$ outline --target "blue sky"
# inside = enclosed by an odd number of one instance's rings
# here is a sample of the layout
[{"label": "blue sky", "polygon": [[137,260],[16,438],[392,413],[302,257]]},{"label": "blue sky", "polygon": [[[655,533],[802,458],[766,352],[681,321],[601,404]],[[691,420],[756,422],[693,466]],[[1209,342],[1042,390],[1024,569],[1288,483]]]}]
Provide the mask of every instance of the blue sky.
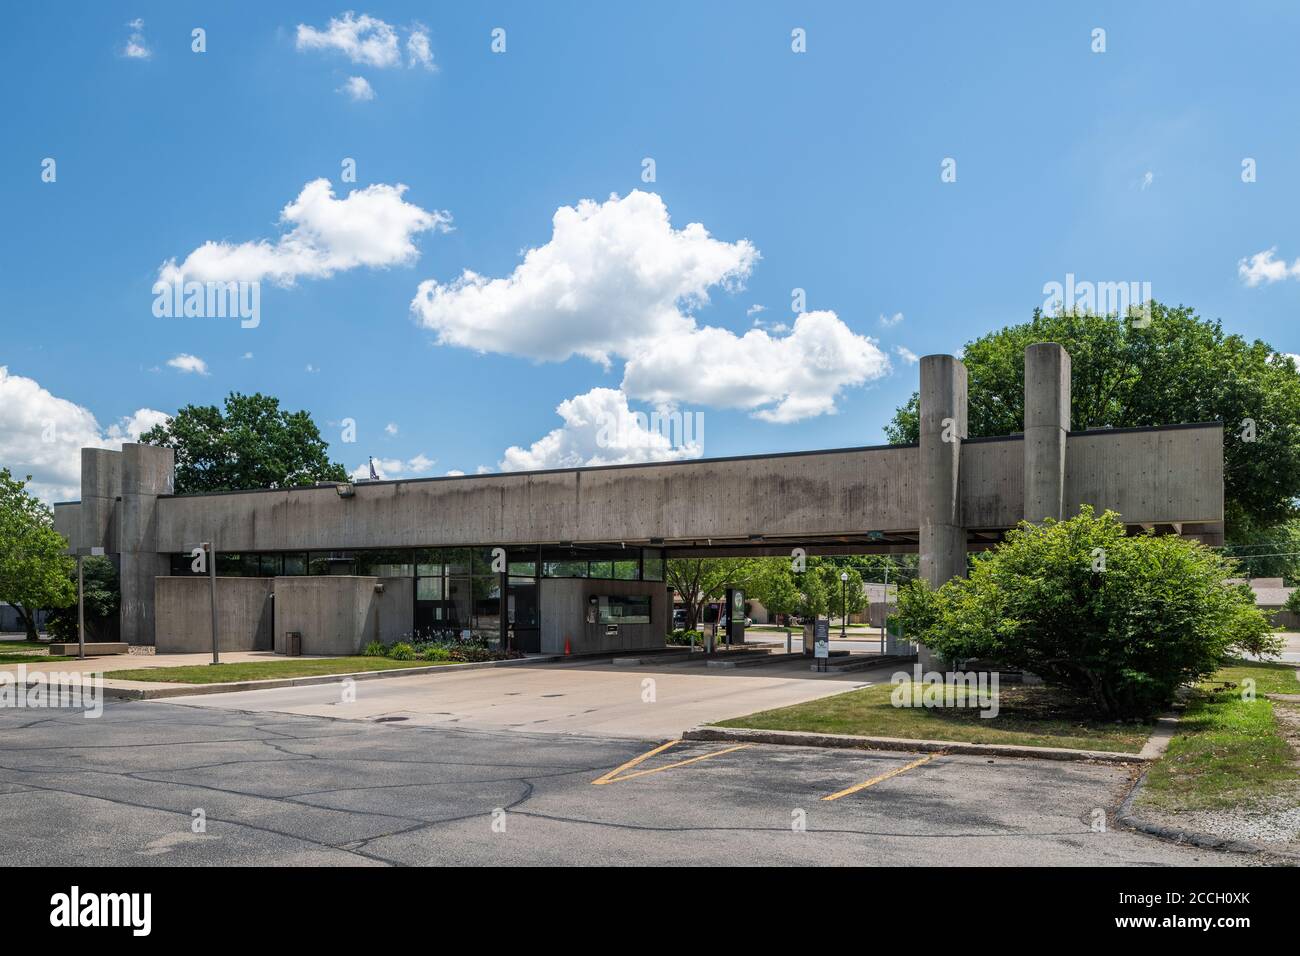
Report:
[{"label": "blue sky", "polygon": [[[0,464],[34,475],[47,498],[76,492],[76,446],[119,442],[156,414],[257,389],[314,414],[336,458],[353,470],[373,454],[390,477],[660,456],[655,448],[593,447],[592,413],[664,406],[705,414],[704,447],[664,453],[714,456],[881,443],[882,427],[917,384],[910,356],[957,351],[966,339],[1029,316],[1050,281],[1148,281],[1157,300],[1186,304],[1282,351],[1299,352],[1300,236],[1296,236],[1300,126],[1292,121],[1294,44],[1300,11],[1293,3],[931,4],[913,9],[855,3],[451,4],[387,2],[353,8],[318,3],[106,3],[16,7],[3,41],[5,149],[0,150],[0,291],[6,304],[0,348]],[[258,240],[283,260],[293,224],[280,215],[316,179],[328,180],[313,228],[355,215],[372,217],[334,239],[309,236],[306,269],[261,275],[260,322],[154,316],[152,288],[168,260],[182,264],[206,243],[225,243],[224,279]],[[552,240],[553,216],[590,199],[574,234]],[[792,289],[805,289],[809,318],[795,331]],[[443,293],[436,305],[412,309],[422,282]],[[342,205],[354,189],[376,200],[372,211]],[[515,274],[527,249],[540,250],[535,274]],[[193,28],[206,30],[207,52],[191,52]],[[340,180],[343,159],[356,160],[356,183]],[[364,78],[372,98],[351,96],[352,77]],[[956,182],[940,181],[944,159],[956,159]],[[1256,160],[1257,181],[1242,182],[1243,159]],[[794,29],[806,31],[806,53],[791,51]],[[1105,29],[1105,53],[1093,53],[1093,29]],[[496,27],[505,29],[505,53],[490,49]],[[356,421],[356,442],[342,441],[344,419]],[[42,181],[43,159],[55,159],[55,181]]]}]

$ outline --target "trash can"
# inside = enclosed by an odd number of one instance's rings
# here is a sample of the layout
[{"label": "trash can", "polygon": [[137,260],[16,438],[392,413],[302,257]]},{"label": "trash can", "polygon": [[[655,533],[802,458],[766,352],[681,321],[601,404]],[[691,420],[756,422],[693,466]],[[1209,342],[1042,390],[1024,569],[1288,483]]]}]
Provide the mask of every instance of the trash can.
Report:
[{"label": "trash can", "polygon": [[301,632],[289,631],[284,633],[284,644],[283,653],[287,656],[301,656]]}]

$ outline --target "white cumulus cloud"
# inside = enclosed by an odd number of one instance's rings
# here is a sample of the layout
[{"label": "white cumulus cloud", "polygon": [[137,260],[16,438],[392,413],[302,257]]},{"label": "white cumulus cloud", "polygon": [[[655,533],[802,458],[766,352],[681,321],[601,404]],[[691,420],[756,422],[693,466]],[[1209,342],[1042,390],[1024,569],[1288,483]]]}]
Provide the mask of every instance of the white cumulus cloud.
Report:
[{"label": "white cumulus cloud", "polygon": [[181,279],[201,281],[269,281],[282,286],[291,286],[299,278],[327,278],[335,273],[359,267],[381,268],[413,262],[420,256],[413,237],[428,230],[449,231],[452,217],[445,211],[427,211],[402,199],[406,185],[375,184],[349,193],[346,198],[336,199],[329,181],[323,178],[308,182],[297,197],[282,209],[280,220],[287,231],[274,242],[264,239],[238,243],[210,240],[190,253],[179,265],[171,258],[159,268],[159,282],[172,283]]},{"label": "white cumulus cloud", "polygon": [[[372,458],[379,479],[394,479],[427,476],[437,461],[421,453],[405,460],[398,458]],[[349,476],[355,480],[369,479],[370,459],[354,467]]]},{"label": "white cumulus cloud", "polygon": [[423,281],[411,306],[420,323],[437,333],[440,343],[560,362],[576,353],[606,365],[612,357],[629,355],[639,340],[690,330],[694,322],[683,310],[708,301],[709,290],[715,286],[736,287],[750,274],[759,253],[747,239],[731,243],[714,239],[699,222],[674,230],[663,202],[657,194],[636,191],[600,204],[590,200],[556,210],[550,242],[529,250],[510,277],[491,279],[468,270],[452,282]]},{"label": "white cumulus cloud", "polygon": [[1270,284],[1290,278],[1300,277],[1300,258],[1289,265],[1284,261],[1275,258],[1276,246],[1240,260],[1238,264],[1238,274],[1248,287],[1254,287],[1263,283]]},{"label": "white cumulus cloud", "polygon": [[330,51],[340,53],[352,62],[382,68],[396,66],[401,60],[398,32],[394,27],[381,19],[362,14],[359,18],[351,10],[338,17],[332,18],[323,30],[302,23],[297,26],[296,47],[299,51]]},{"label": "white cumulus cloud", "polygon": [[123,56],[133,59],[148,59],[152,56],[152,52],[148,45],[143,33],[144,23],[143,19],[135,18],[127,24],[131,31],[127,41],[121,52]]},{"label": "white cumulus cloud", "polygon": [[0,466],[8,467],[16,478],[34,477],[28,490],[47,501],[80,499],[80,451],[82,447],[120,448],[124,442],[137,440],[140,434],[170,418],[163,412],[143,407],[103,429],[88,409],[68,400],[55,396],[33,379],[9,373],[7,366],[0,366]]},{"label": "white cumulus cloud", "polygon": [[439,343],[558,362],[577,354],[608,367],[616,360],[624,361],[623,395],[657,405],[693,403],[746,410],[765,421],[788,422],[833,411],[841,389],[866,383],[889,372],[889,360],[872,339],[854,333],[831,311],[801,314],[792,327],[761,322],[741,337],[724,328],[699,325],[690,310],[708,302],[712,290],[739,290],[761,256],[747,239],[729,242],[713,238],[701,223],[674,229],[659,195],[635,191],[600,203],[588,200],[556,210],[550,241],[523,254],[523,261],[508,277],[488,278],[467,270],[453,282],[422,281],[411,306],[417,321],[437,334]]},{"label": "white cumulus cloud", "polygon": [[336,92],[345,93],[353,102],[363,102],[375,99],[376,94],[370,83],[363,76],[350,76]]},{"label": "white cumulus cloud", "polygon": [[175,356],[166,362],[168,366],[184,373],[193,373],[205,376],[209,374],[208,367],[204,360],[191,354],[183,353]]},{"label": "white cumulus cloud", "polygon": [[[671,427],[653,428],[649,416],[643,413],[639,416],[630,409],[626,394],[614,389],[594,388],[586,393],[563,401],[555,409],[564,423],[527,447],[512,446],[506,450],[498,466],[502,472],[674,460],[701,457],[702,442],[684,442],[686,429],[678,429],[675,436]],[[692,428],[690,438],[700,437],[700,431]]]},{"label": "white cumulus cloud", "polygon": [[437,70],[434,60],[429,33],[423,27],[414,27],[408,35],[407,44],[408,66],[420,66],[427,70],[432,72]]},{"label": "white cumulus cloud", "polygon": [[878,378],[889,372],[889,360],[872,339],[854,333],[831,311],[800,313],[789,336],[774,336],[755,328],[740,337],[725,329],[708,327],[650,343],[626,364],[623,387],[626,394],[653,403],[698,403],[711,406],[749,410],[760,420],[783,423],[835,412],[835,400],[842,389]]}]

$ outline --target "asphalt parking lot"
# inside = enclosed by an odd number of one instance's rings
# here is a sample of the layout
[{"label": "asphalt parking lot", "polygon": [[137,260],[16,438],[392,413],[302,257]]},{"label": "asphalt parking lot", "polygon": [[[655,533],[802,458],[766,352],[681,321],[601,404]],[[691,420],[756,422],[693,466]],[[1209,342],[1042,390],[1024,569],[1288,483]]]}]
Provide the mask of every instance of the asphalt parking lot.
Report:
[{"label": "asphalt parking lot", "polygon": [[[1232,864],[1234,857],[1165,843],[1097,821],[1123,795],[1129,771],[1109,765],[908,754],[682,742],[498,730],[234,710],[225,707],[110,701],[98,720],[70,712],[0,711],[0,816],[5,820],[0,865],[183,865],[660,864],[817,865]],[[197,810],[203,814],[206,832],[193,832]]]}]

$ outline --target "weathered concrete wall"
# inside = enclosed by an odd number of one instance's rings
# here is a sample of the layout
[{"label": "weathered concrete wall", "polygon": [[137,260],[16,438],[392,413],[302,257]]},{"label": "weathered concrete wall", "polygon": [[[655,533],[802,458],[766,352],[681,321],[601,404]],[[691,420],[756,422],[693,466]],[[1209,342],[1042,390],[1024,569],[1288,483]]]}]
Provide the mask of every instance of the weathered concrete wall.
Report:
[{"label": "weathered concrete wall", "polygon": [[54,524],[55,530],[68,541],[68,553],[75,554],[80,542],[80,503],[57,503],[53,505]]},{"label": "weathered concrete wall", "polygon": [[[375,587],[381,581],[377,577],[336,575],[307,577],[280,577],[275,579],[276,607],[276,647],[281,649],[285,632],[296,631],[302,634],[302,654],[333,655],[357,654],[371,640],[383,640],[386,632],[394,640],[403,632],[397,628],[402,622],[395,606],[401,599],[400,588],[394,588],[393,596],[388,594],[387,580],[384,595],[376,594]],[[405,590],[409,608],[411,591]]]},{"label": "weathered concrete wall", "polygon": [[[155,580],[155,627],[153,637],[157,653],[205,653],[211,651],[211,623],[210,582],[206,577],[161,576]],[[217,587],[219,651],[271,650],[273,630],[273,580],[269,578],[217,578]]]},{"label": "weathered concrete wall", "polygon": [[[541,623],[541,649],[544,654],[563,654],[566,637],[570,642],[573,654],[616,651],[640,650],[665,647],[665,636],[671,624],[667,588],[664,582],[619,581],[579,579],[542,579],[540,586]],[[624,596],[651,594],[651,623],[646,625],[620,625],[617,637],[606,636],[606,624],[586,622],[590,596]]]},{"label": "weathered concrete wall", "polygon": [[414,629],[414,578],[379,578],[379,582],[384,585],[384,592],[374,594],[376,612],[372,627],[377,639],[386,644],[391,644],[408,637]]},{"label": "weathered concrete wall", "polygon": [[1099,512],[1108,508],[1119,512],[1128,523],[1219,522],[1224,518],[1223,477],[1223,426],[1217,425],[1176,427],[1154,430],[1104,430],[1070,434],[1068,441],[1069,466],[1065,484],[1065,516],[1076,514],[1081,504],[1092,503]]},{"label": "weathered concrete wall", "polygon": [[117,552],[117,499],[122,493],[122,458],[120,452],[94,448],[83,448],[81,454],[81,482],[82,496],[80,501],[78,542],[81,547],[103,547],[109,552]]},{"label": "weathered concrete wall", "polygon": [[744,537],[750,534],[838,534],[915,527],[915,447],[514,475],[498,475],[359,485],[354,498],[342,500],[332,488],[306,489],[164,499],[159,505],[158,538],[160,550],[182,552],[212,537],[223,551],[359,548],[375,546],[472,545],[666,538]]},{"label": "weathered concrete wall", "polygon": [[120,577],[120,612],[121,640],[131,644],[151,644],[154,639],[154,603],[155,579],[169,571],[169,561],[166,555],[157,553],[155,521],[159,496],[172,494],[174,478],[174,451],[170,448],[127,442],[121,450],[121,499],[117,512],[118,538],[117,549],[121,554]]}]

